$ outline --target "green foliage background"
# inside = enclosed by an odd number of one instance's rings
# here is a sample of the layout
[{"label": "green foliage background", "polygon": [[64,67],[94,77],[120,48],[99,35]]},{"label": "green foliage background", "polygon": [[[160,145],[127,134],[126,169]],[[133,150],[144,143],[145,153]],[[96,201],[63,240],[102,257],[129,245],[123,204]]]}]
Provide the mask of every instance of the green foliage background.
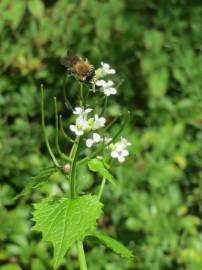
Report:
[{"label": "green foliage background", "polygon": [[[67,190],[68,186],[62,175],[54,174],[51,178],[51,182],[39,191],[34,192],[28,197],[13,203],[12,199],[40,169],[50,166],[50,159],[45,148],[40,126],[40,83],[44,83],[46,96],[46,114],[48,125],[48,134],[53,141],[54,129],[53,95],[58,97],[60,113],[68,120],[68,114],[63,104],[62,83],[65,75],[63,67],[59,63],[59,57],[65,53],[68,47],[87,58],[97,67],[102,60],[108,62],[117,70],[119,77],[124,79],[118,95],[109,108],[108,115],[113,117],[124,111],[131,110],[133,116],[124,134],[132,143],[130,159],[122,166],[115,166],[113,172],[120,185],[116,190],[109,185],[104,194],[105,214],[100,226],[135,251],[135,261],[125,261],[102,246],[86,242],[86,247],[89,270],[133,270],[174,270],[179,269],[202,270],[202,224],[201,220],[202,210],[202,151],[202,53],[202,2],[183,0],[108,0],[85,0],[81,1],[59,0],[21,0],[17,1],[1,0],[0,5],[0,138],[0,266],[1,270],[17,270],[21,269],[42,270],[51,269],[52,248],[47,244],[39,241],[41,236],[30,230],[32,203],[38,201],[47,194],[57,194],[61,192],[60,187]],[[75,249],[72,248],[60,269],[74,270],[78,268]],[[97,189],[88,171],[82,170],[84,190]],[[74,102],[77,94],[75,85],[70,79],[68,84],[69,94]]]}]

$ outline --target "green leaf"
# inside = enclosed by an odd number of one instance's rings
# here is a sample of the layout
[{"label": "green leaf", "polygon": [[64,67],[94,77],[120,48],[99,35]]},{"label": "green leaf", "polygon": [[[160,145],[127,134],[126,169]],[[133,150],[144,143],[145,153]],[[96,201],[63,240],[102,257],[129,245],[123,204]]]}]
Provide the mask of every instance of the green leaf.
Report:
[{"label": "green leaf", "polygon": [[90,170],[94,172],[98,172],[98,173],[109,181],[114,185],[116,185],[115,181],[114,183],[114,179],[113,177],[107,169],[105,168],[104,163],[103,161],[95,158],[96,159],[93,159],[88,162],[88,166]]},{"label": "green leaf", "polygon": [[41,202],[35,205],[35,210],[33,214],[33,219],[36,223],[34,227],[35,230],[42,232],[43,238],[45,241],[49,241],[53,243],[54,249],[54,266],[56,267],[61,261],[66,252],[75,241],[83,239],[88,233],[91,228],[96,225],[96,220],[100,217],[102,210],[102,204],[98,201],[97,196],[85,195],[72,200],[64,197],[59,199],[55,198],[46,198]]},{"label": "green leaf", "polygon": [[32,0],[28,1],[28,6],[30,13],[34,16],[38,18],[41,18],[43,16],[44,12],[44,5],[42,1],[40,0]]},{"label": "green leaf", "polygon": [[33,177],[32,178],[22,191],[15,197],[14,196],[14,200],[16,200],[23,196],[27,196],[33,189],[39,189],[41,186],[49,181],[49,178],[53,173],[57,171],[57,168],[55,167],[49,167],[39,172],[39,174],[37,176]]},{"label": "green leaf", "polygon": [[128,258],[132,258],[133,256],[132,251],[131,251],[123,245],[123,244],[116,240],[103,233],[99,231],[94,231],[90,236],[96,237],[99,241],[112,250],[116,253],[122,256],[123,257]]}]

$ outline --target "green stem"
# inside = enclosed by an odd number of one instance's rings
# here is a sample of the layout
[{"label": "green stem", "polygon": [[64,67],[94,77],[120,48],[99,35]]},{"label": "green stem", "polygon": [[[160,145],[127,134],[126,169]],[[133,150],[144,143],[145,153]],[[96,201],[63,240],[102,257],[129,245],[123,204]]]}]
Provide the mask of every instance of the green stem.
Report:
[{"label": "green stem", "polygon": [[70,176],[69,174],[70,184],[70,195],[71,199],[74,199],[76,196],[75,180],[76,172],[76,165],[77,161],[78,153],[80,138],[78,135],[73,145],[70,155],[70,159],[72,160],[71,163]]},{"label": "green stem", "polygon": [[54,154],[53,153],[49,143],[45,128],[45,122],[44,105],[44,96],[43,85],[41,85],[41,118],[42,130],[44,137],[45,143],[49,153],[54,163],[57,167],[60,167],[60,165],[57,160]]},{"label": "green stem", "polygon": [[83,83],[80,83],[80,106],[82,107],[84,105],[84,101],[83,90]]},{"label": "green stem", "polygon": [[80,266],[80,270],[87,270],[87,266],[85,256],[83,245],[83,242],[82,241],[78,241],[77,244],[77,249],[79,261]]},{"label": "green stem", "polygon": [[124,81],[124,79],[121,79],[119,83],[116,85],[116,89],[117,89],[121,86]]},{"label": "green stem", "polygon": [[105,132],[108,130],[117,122],[118,118],[114,118],[104,129]]},{"label": "green stem", "polygon": [[[78,135],[73,145],[70,155],[71,161],[72,159],[71,165],[70,176],[70,198],[73,199],[76,197],[76,189],[75,185],[76,167],[77,159],[79,151],[79,148],[80,138]],[[87,266],[85,256],[83,245],[83,242],[81,241],[77,241],[76,245],[77,247],[78,258],[79,260],[80,270],[87,270]]]},{"label": "green stem", "polygon": [[104,190],[105,182],[106,184],[106,179],[103,177],[100,188],[98,195],[98,200],[100,201]]},{"label": "green stem", "polygon": [[66,105],[67,109],[71,109],[69,110],[73,111],[72,105],[71,104],[67,97],[66,93],[66,89],[64,88],[66,88],[67,76],[66,74],[64,79],[63,86],[63,92],[65,103],[65,107]]},{"label": "green stem", "polygon": [[63,127],[62,115],[59,115],[60,130],[61,130],[63,136],[70,142],[74,143],[74,140],[72,138],[68,136]]},{"label": "green stem", "polygon": [[84,164],[96,156],[101,152],[102,152],[103,148],[103,146],[100,147],[96,150],[84,158],[78,161],[77,166],[83,165]]},{"label": "green stem", "polygon": [[71,160],[68,156],[63,153],[62,153],[59,143],[58,127],[58,115],[57,102],[56,97],[54,97],[55,113],[55,142],[58,153],[61,158],[66,161],[71,161]]},{"label": "green stem", "polygon": [[107,106],[108,98],[109,97],[105,96],[104,101],[103,108],[100,114],[100,117],[104,114]]}]

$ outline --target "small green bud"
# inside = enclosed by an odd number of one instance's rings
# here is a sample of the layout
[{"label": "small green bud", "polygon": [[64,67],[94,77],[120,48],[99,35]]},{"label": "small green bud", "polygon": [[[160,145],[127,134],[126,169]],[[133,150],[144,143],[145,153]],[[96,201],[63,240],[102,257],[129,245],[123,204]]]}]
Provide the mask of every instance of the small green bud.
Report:
[{"label": "small green bud", "polygon": [[95,70],[95,76],[96,80],[97,80],[101,78],[103,78],[104,75],[103,70],[102,68],[97,68],[99,69]]}]

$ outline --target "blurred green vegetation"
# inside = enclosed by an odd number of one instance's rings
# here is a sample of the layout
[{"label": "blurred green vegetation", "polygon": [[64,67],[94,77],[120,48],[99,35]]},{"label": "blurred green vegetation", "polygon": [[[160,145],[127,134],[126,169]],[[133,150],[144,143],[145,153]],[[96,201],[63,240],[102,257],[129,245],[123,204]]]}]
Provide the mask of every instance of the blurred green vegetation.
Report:
[{"label": "blurred green vegetation", "polygon": [[[63,103],[62,82],[66,72],[59,63],[59,58],[69,48],[86,57],[98,68],[101,61],[109,62],[116,69],[119,76],[124,81],[119,90],[119,95],[112,100],[107,115],[114,117],[129,109],[133,116],[124,134],[133,144],[130,150],[131,156],[123,166],[114,165],[114,172],[120,188],[114,189],[109,185],[104,194],[105,208],[105,215],[99,224],[113,236],[118,238],[135,252],[135,261],[125,261],[102,246],[86,242],[86,247],[89,270],[152,270],[202,270],[202,154],[201,150],[202,144],[202,6],[201,0],[161,0],[85,0],[81,1],[59,0],[21,0],[17,1],[1,0],[0,5],[0,127],[0,266],[0,270],[17,270],[21,269],[42,270],[51,269],[52,248],[47,244],[39,241],[41,236],[30,230],[32,203],[49,194],[57,194],[69,188],[63,176],[54,173],[51,178],[51,183],[30,195],[15,202],[12,199],[40,169],[50,166],[50,159],[47,153],[41,133],[40,122],[40,83],[45,84],[46,104],[46,115],[48,126],[48,134],[53,143],[54,127],[53,95],[58,97],[59,109],[67,122],[68,113]],[[75,249],[72,248],[60,269],[73,270],[78,268]],[[84,190],[96,189],[95,181],[87,170],[82,168],[82,182]],[[77,94],[74,82],[70,78],[67,89],[74,103]]]}]

